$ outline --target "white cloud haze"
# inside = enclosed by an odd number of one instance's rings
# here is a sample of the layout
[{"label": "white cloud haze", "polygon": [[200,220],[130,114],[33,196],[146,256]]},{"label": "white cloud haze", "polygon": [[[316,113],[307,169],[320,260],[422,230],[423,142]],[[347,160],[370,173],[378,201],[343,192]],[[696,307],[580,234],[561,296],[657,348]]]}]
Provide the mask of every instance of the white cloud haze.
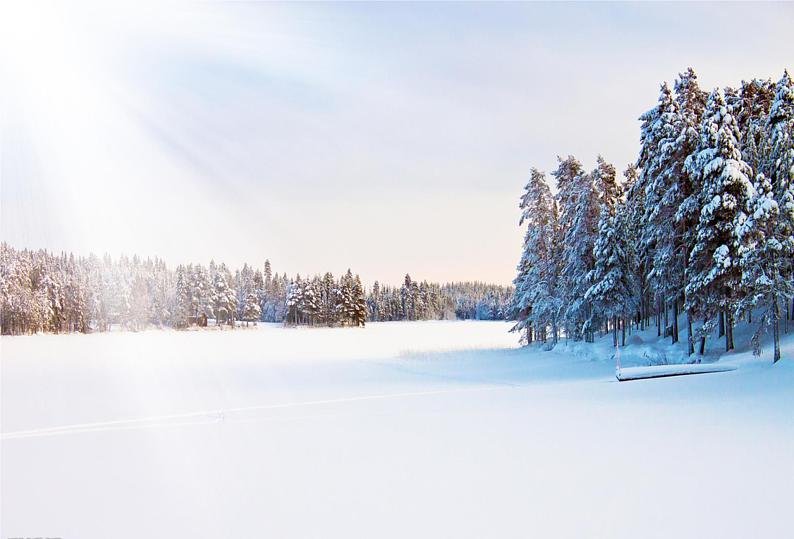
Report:
[{"label": "white cloud haze", "polygon": [[259,265],[269,256],[277,271],[308,273],[352,268],[369,280],[399,281],[405,272],[431,280],[479,279],[507,283],[512,279],[520,248],[517,201],[531,165],[552,171],[556,155],[572,153],[592,167],[599,152],[622,171],[638,150],[638,115],[655,104],[659,84],[691,65],[698,71],[703,86],[738,85],[742,79],[778,77],[794,56],[792,4],[391,4],[178,4],[114,7],[19,3],[0,7],[2,238],[15,246],[160,256],[170,263],[218,259],[237,267],[245,261]]}]

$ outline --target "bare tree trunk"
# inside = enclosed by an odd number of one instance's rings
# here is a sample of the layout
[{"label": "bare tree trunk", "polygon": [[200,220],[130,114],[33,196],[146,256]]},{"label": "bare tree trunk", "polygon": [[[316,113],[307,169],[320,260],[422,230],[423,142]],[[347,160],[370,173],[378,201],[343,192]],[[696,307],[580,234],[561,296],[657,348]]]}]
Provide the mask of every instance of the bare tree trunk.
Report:
[{"label": "bare tree trunk", "polygon": [[661,302],[657,301],[657,306],[655,319],[656,321],[657,333],[657,337],[660,337],[662,334],[662,330],[661,326],[662,322],[661,317],[661,312],[660,303]]},{"label": "bare tree trunk", "polygon": [[774,350],[773,363],[775,363],[781,359],[780,344],[780,334],[779,323],[780,315],[777,297],[776,293],[773,297],[773,328]]},{"label": "bare tree trunk", "polygon": [[613,331],[613,347],[617,347],[618,345],[617,328],[617,317],[613,315],[612,319]]},{"label": "bare tree trunk", "polygon": [[730,329],[726,319],[726,325],[724,333],[725,341],[725,351],[727,352],[731,350],[730,335]]},{"label": "bare tree trunk", "polygon": [[673,344],[679,342],[679,328],[678,321],[679,305],[678,298],[675,298],[673,305],[673,323],[672,342]]},{"label": "bare tree trunk", "polygon": [[691,356],[694,352],[694,345],[693,324],[691,314],[687,311],[687,317],[688,339],[688,355]]},{"label": "bare tree trunk", "polygon": [[637,321],[640,332],[644,330],[644,318],[643,320],[644,314],[644,299],[641,298],[640,306],[638,314],[638,321]]},{"label": "bare tree trunk", "polygon": [[720,310],[719,313],[719,332],[718,336],[721,337],[725,336],[725,321],[724,310]]}]

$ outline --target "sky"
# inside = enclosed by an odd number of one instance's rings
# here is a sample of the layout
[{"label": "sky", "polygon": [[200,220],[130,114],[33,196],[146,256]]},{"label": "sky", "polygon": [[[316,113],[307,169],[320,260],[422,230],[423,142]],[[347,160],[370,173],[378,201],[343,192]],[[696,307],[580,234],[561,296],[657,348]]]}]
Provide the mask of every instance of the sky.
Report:
[{"label": "sky", "polygon": [[531,167],[554,171],[557,155],[574,154],[590,169],[599,154],[622,170],[637,157],[640,114],[655,105],[660,84],[692,65],[706,90],[758,77],[777,80],[794,59],[794,4],[470,3],[313,4],[237,3],[144,3],[121,5],[9,2],[0,8],[0,238],[16,247],[161,257],[171,264],[217,260],[234,267],[271,260],[275,271],[306,274],[353,269],[367,282],[400,283],[405,273],[429,281],[478,280],[507,284],[513,279],[523,232],[518,226],[518,201]]}]

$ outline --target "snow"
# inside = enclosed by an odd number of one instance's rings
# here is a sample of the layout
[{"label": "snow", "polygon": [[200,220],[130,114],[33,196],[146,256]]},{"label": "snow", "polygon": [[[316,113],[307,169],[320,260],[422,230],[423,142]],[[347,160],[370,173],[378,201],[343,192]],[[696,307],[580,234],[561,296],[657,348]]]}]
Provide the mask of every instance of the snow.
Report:
[{"label": "snow", "polygon": [[674,364],[672,365],[659,365],[639,367],[619,368],[616,369],[616,378],[621,381],[626,381],[662,377],[725,372],[738,369],[734,365],[712,364]]},{"label": "snow", "polygon": [[[733,372],[617,383],[610,335],[592,345],[563,342],[552,352],[516,347],[517,335],[506,333],[511,324],[496,322],[369,323],[365,329],[285,329],[274,325],[230,331],[112,333],[1,338],[1,537],[125,538],[164,537],[783,537],[790,534],[789,506],[794,492],[794,420],[794,338],[784,338],[783,360],[774,366],[743,351],[720,358],[719,363],[738,367]],[[675,359],[678,354],[647,331],[621,352],[622,365],[643,365],[654,354]],[[705,361],[717,361],[716,350]]]}]

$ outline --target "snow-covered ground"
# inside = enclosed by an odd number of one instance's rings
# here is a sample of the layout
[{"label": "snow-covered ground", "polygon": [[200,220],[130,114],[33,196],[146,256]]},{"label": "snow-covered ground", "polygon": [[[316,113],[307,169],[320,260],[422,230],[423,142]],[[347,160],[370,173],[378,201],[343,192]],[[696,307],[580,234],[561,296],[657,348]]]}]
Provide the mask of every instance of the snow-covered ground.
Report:
[{"label": "snow-covered ground", "polygon": [[[794,361],[786,359],[774,366],[743,351],[719,360],[739,367],[731,372],[618,383],[608,337],[595,345],[561,345],[552,352],[517,348],[508,324],[496,322],[372,323],[364,329],[288,329],[268,326],[239,331],[149,332],[1,338],[1,536],[81,538],[206,537],[788,537],[794,528],[790,509],[794,485]],[[622,364],[642,364],[643,358],[671,358],[679,352],[644,337],[623,352]],[[794,339],[785,340],[784,357],[794,357]]]}]

